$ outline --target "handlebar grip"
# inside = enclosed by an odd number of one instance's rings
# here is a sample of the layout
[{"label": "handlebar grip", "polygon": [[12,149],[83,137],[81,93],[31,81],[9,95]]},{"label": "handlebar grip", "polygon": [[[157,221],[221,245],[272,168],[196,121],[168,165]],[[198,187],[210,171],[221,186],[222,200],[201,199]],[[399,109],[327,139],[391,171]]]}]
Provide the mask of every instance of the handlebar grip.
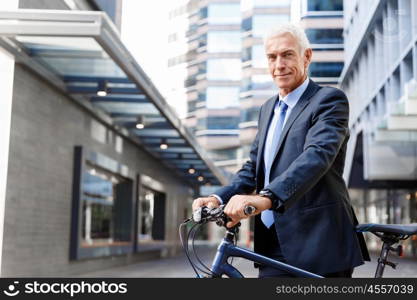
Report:
[{"label": "handlebar grip", "polygon": [[192,217],[194,222],[199,223],[201,221],[202,215],[201,217],[202,212],[202,208],[201,207],[197,209],[193,212],[193,216]]},{"label": "handlebar grip", "polygon": [[254,212],[255,214],[256,208],[254,206],[248,205],[244,207],[244,214],[248,216],[253,214]]}]

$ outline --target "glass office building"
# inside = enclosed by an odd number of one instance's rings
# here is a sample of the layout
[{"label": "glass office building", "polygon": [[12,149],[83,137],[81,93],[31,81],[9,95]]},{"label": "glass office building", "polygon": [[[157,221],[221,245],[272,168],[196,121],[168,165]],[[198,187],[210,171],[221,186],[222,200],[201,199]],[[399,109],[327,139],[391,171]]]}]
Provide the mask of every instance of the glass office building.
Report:
[{"label": "glass office building", "polygon": [[[211,158],[215,160],[215,164],[230,174],[236,172],[248,156],[250,144],[255,136],[259,108],[276,90],[268,73],[263,46],[262,37],[267,31],[276,25],[290,20],[290,1],[233,0],[229,1],[183,1],[182,5],[174,7],[170,14],[172,29],[169,39],[173,55],[168,63],[173,77],[173,90],[180,92],[179,88],[174,86],[178,82],[178,78],[182,78],[186,96],[187,108],[186,120],[188,126],[195,134],[199,142],[208,152]],[[176,52],[184,43],[188,44],[186,51]],[[172,97],[180,97],[179,93],[173,93]],[[183,76],[186,69],[186,76]]]},{"label": "glass office building", "polygon": [[343,67],[343,51],[344,47],[343,43],[343,0],[331,0],[327,1],[311,0],[300,0],[300,4],[297,8],[301,26],[303,27],[310,42],[313,52],[313,57],[309,69],[309,75],[316,83],[331,86],[337,86],[338,81]]},{"label": "glass office building", "polygon": [[237,160],[240,167],[248,158],[251,145],[256,135],[259,111],[261,106],[265,101],[278,92],[269,72],[265,52],[263,38],[269,31],[280,24],[290,22],[291,1],[272,1],[248,0],[242,2],[242,42],[243,46],[242,53],[242,80],[240,92],[240,105],[241,113],[239,127],[239,135],[241,146],[238,152]]},{"label": "glass office building", "polygon": [[[410,0],[372,0],[368,1],[344,1],[345,10],[344,21],[345,53],[345,65],[340,78],[340,85],[349,98],[351,111],[350,122],[351,138],[348,145],[345,177],[360,218],[360,222],[391,223],[405,223],[417,222],[417,61],[417,2]],[[405,242],[407,253],[417,256],[417,239],[410,239]]]}]

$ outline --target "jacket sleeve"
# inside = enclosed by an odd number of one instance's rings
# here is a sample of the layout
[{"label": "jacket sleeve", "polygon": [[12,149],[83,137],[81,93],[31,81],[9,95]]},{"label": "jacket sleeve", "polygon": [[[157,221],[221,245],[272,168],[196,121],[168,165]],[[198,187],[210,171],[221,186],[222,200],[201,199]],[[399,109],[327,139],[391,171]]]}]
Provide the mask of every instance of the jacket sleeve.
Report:
[{"label": "jacket sleeve", "polygon": [[278,207],[274,207],[277,211],[282,212],[290,207],[309,190],[314,187],[324,174],[329,170],[337,156],[348,134],[349,105],[346,97],[344,93],[337,89],[331,89],[331,92],[324,96],[321,100],[312,116],[312,124],[307,133],[303,152],[291,164],[286,171],[277,176],[265,189],[269,190],[281,201],[278,201]]},{"label": "jacket sleeve", "polygon": [[261,118],[263,107],[262,105],[259,115],[258,122],[258,131],[257,133],[249,154],[249,160],[244,163],[242,167],[233,177],[231,181],[230,185],[221,188],[214,193],[220,197],[225,205],[229,201],[231,197],[237,194],[251,194],[255,190],[256,186],[256,164],[258,151],[259,139],[259,121]]}]

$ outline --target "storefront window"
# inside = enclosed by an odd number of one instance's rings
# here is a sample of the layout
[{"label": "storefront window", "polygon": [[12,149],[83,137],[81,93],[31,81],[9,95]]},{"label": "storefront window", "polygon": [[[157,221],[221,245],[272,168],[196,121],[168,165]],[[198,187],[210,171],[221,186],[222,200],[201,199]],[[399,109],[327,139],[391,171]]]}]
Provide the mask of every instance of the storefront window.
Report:
[{"label": "storefront window", "polygon": [[[145,185],[141,184],[139,186],[137,213],[137,235],[138,251],[142,250],[148,246],[154,246],[156,241],[161,241],[165,239],[165,201],[166,197],[164,193],[151,188]],[[148,178],[147,176],[143,176]]]},{"label": "storefront window", "polygon": [[91,165],[87,165],[83,175],[82,194],[82,203],[83,207],[82,212],[82,236],[81,247],[86,247],[120,245],[128,245],[132,242],[131,229],[132,223],[128,206],[131,202],[126,193],[127,189],[126,182],[122,177]]},{"label": "storefront window", "polygon": [[139,223],[139,240],[148,240],[152,239],[152,226],[154,218],[154,193],[149,190],[145,189],[144,190],[140,197],[139,202],[139,214],[140,218]]},{"label": "storefront window", "polygon": [[132,210],[134,206],[133,201],[133,181],[128,177],[129,173],[128,167],[110,158],[99,153],[87,151],[80,146],[76,146],[74,158],[73,196],[71,220],[70,253],[70,259],[79,259],[106,256],[129,253],[133,252],[134,243],[133,236],[134,223]]}]

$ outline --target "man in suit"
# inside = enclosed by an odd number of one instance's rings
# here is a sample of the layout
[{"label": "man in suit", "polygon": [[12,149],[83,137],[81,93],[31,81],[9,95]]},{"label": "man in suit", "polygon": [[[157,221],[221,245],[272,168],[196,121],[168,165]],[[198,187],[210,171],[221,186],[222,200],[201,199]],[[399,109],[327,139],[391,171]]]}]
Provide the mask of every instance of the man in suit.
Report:
[{"label": "man in suit", "polygon": [[[223,187],[211,196],[194,200],[193,209],[203,206],[215,207],[222,203],[226,203],[225,212],[232,220],[227,226],[234,226],[242,219],[247,217],[242,210],[247,204],[256,207],[255,218],[254,247],[256,252],[327,277],[350,277],[354,267],[363,264],[363,260],[370,260],[363,235],[354,231],[357,219],[351,206],[346,186],[342,176],[345,162],[346,146],[349,136],[348,124],[349,112],[348,100],[343,92],[335,88],[319,86],[306,76],[312,56],[312,51],[304,31],[296,25],[284,24],[269,34],[265,41],[265,48],[270,73],[279,90],[278,94],[267,101],[261,107],[258,124],[258,132],[251,148],[250,158],[236,174],[230,185]],[[259,270],[259,277],[290,277],[282,271],[260,265]]]}]

